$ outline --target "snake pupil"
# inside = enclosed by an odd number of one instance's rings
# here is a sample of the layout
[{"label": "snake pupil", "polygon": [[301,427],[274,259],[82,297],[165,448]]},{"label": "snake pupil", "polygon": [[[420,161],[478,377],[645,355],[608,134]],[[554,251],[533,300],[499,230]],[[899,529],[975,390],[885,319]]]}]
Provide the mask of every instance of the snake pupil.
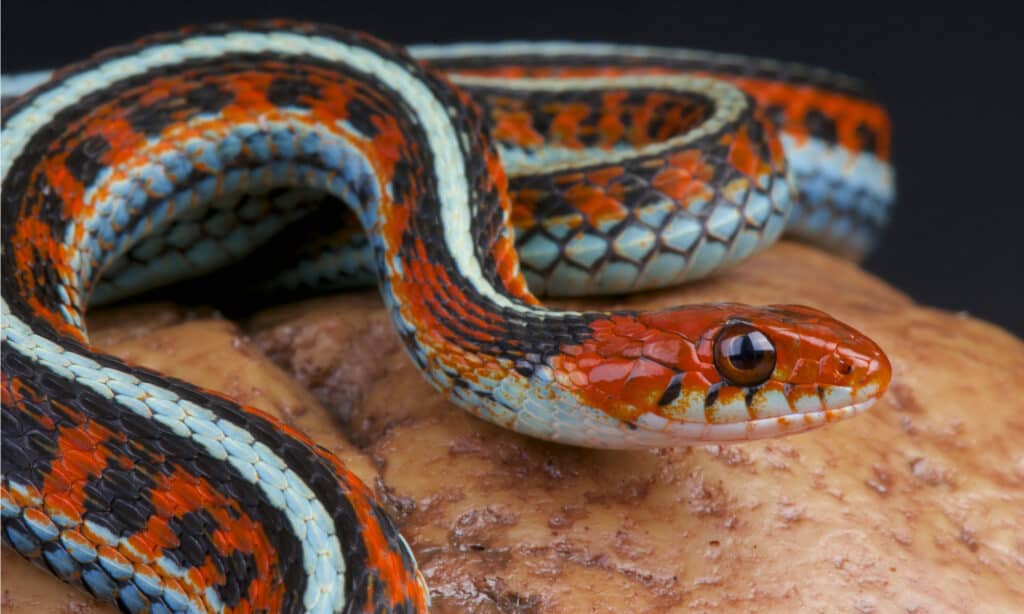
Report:
[{"label": "snake pupil", "polygon": [[728,356],[735,367],[742,370],[748,370],[757,366],[766,351],[764,348],[755,345],[754,338],[752,335],[744,335],[737,340],[731,347],[733,353]]}]

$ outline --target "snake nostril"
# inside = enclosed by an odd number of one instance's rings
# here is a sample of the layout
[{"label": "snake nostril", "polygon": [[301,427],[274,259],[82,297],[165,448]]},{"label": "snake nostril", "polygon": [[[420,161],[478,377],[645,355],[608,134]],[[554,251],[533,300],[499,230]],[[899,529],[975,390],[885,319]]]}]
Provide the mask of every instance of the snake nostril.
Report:
[{"label": "snake nostril", "polygon": [[845,376],[850,375],[853,371],[853,365],[850,363],[841,359],[840,360],[837,367],[838,373]]}]

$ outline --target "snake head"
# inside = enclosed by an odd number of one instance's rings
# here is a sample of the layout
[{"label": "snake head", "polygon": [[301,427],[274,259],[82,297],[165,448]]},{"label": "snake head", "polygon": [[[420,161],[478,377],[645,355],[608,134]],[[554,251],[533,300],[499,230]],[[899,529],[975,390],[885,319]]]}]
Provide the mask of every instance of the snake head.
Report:
[{"label": "snake head", "polygon": [[591,322],[592,337],[578,346],[563,347],[563,361],[558,365],[586,404],[622,421],[631,432],[628,447],[650,445],[678,445],[697,442],[746,440],[796,433],[849,417],[867,409],[887,390],[892,366],[879,346],[858,331],[817,310],[795,305],[756,307],[733,304],[713,304],[643,313],[619,313]]}]

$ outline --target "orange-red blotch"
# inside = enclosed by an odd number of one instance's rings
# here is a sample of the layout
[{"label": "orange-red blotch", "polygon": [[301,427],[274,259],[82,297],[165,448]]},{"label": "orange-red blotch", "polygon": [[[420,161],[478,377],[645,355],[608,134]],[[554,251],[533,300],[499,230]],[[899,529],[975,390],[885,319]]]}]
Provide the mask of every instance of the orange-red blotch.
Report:
[{"label": "orange-red blotch", "polygon": [[731,165],[741,173],[750,178],[754,178],[764,170],[764,163],[755,151],[749,137],[746,126],[741,126],[739,130],[722,138],[730,143],[728,159]]},{"label": "orange-red blotch", "polygon": [[605,222],[623,219],[628,215],[628,210],[619,199],[609,196],[601,187],[580,183],[573,186],[564,192],[564,197],[577,210],[586,217],[590,224],[595,225]]},{"label": "orange-red blotch", "polygon": [[501,112],[497,110],[491,115],[495,118],[492,134],[495,139],[504,143],[524,149],[535,149],[544,144],[545,139],[533,126],[533,117],[529,112],[521,110],[517,111]]},{"label": "orange-red blotch", "polygon": [[585,146],[580,139],[581,133],[581,124],[591,113],[591,107],[584,103],[566,102],[568,103],[552,103],[556,110],[551,121],[550,134],[553,145],[574,149],[581,149]]}]

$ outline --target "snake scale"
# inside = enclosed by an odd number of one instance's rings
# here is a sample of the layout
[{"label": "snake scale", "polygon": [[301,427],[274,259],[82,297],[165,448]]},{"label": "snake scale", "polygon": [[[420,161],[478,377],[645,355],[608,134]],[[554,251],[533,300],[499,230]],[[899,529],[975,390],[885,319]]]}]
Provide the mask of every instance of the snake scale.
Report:
[{"label": "snake scale", "polygon": [[581,446],[635,449],[745,440],[800,432],[857,414],[878,399],[889,385],[890,365],[877,344],[820,311],[801,306],[690,305],[656,311],[574,312],[543,307],[534,296],[629,292],[699,278],[741,261],[786,233],[854,258],[871,247],[893,200],[888,116],[853,79],[791,64],[679,49],[580,43],[495,43],[399,48],[363,34],[322,25],[275,21],[207,26],[156,35],[59,70],[31,91],[4,104],[2,136],[2,507],[4,543],[62,578],[130,612],[423,611],[430,597],[412,552],[372,494],[337,458],[285,424],[219,394],[128,363],[90,347],[83,324],[84,308],[240,262],[255,262],[259,282],[275,292],[377,281],[397,333],[423,375],[455,404],[481,418],[532,437]]}]

